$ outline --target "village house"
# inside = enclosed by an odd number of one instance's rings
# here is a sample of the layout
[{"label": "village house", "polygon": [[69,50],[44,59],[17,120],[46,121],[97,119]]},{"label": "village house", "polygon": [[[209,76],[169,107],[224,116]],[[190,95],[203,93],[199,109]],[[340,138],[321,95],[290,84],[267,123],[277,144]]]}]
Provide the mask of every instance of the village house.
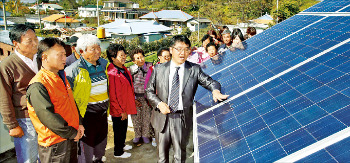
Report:
[{"label": "village house", "polygon": [[35,10],[37,14],[37,10],[46,11],[51,10],[62,11],[63,9],[63,7],[57,4],[45,3],[40,3],[42,4],[37,5],[39,4],[35,4],[32,6],[27,8]]},{"label": "village house", "polygon": [[105,19],[107,20],[126,19],[137,19],[142,15],[147,14],[149,11],[146,9],[141,9],[139,8],[139,4],[131,1],[129,0],[115,0],[111,1],[104,1],[104,5],[101,11],[104,16]]},{"label": "village house", "polygon": [[140,17],[140,19],[145,20],[155,20],[161,24],[166,25],[164,26],[170,27],[179,31],[181,31],[181,29],[185,27],[189,27],[191,31],[195,31],[198,30],[198,24],[201,29],[210,26],[211,22],[209,19],[204,18],[200,18],[198,19],[181,10],[160,10],[162,11],[155,12],[151,12],[147,14]]},{"label": "village house", "polygon": [[86,25],[75,19],[71,18],[68,16],[60,14],[54,14],[47,17],[43,18],[42,19],[44,23],[44,29],[49,29],[66,28],[70,28],[85,27]]},{"label": "village house", "polygon": [[[78,11],[79,17],[85,18],[86,17],[97,17],[97,6],[95,5],[89,5],[82,7],[78,7]],[[103,7],[104,6],[100,5],[99,4],[98,8],[99,13]]]},{"label": "village house", "polygon": [[117,21],[107,24],[103,25],[100,27],[104,27],[106,32],[106,35],[111,37],[114,38],[120,38],[124,39],[129,40],[136,37],[140,37],[140,41],[143,42],[151,42],[163,38],[165,34],[170,34],[171,28],[165,26],[160,24],[155,21],[151,20],[151,21],[145,20],[141,20],[119,19],[115,20]]}]

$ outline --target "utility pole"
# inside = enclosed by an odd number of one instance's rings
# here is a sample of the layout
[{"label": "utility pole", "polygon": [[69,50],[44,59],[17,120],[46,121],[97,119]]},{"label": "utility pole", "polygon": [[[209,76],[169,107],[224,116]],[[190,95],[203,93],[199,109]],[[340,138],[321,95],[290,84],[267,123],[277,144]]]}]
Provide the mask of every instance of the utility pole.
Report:
[{"label": "utility pole", "polygon": [[66,13],[64,9],[64,11],[65,23],[65,28],[67,28]]},{"label": "utility pole", "polygon": [[199,43],[200,40],[199,39],[200,35],[199,37],[200,30],[199,26],[200,24],[199,19],[200,9],[199,0],[197,0],[198,10],[198,21],[197,19],[198,23],[198,39],[197,39]]},{"label": "utility pole", "polygon": [[100,0],[97,0],[97,6],[96,7],[97,11],[96,12],[97,18],[98,28],[99,26],[99,13],[98,9],[99,11],[98,2]]},{"label": "utility pole", "polygon": [[200,26],[199,15],[199,8],[198,10],[198,42],[199,40],[200,27],[199,26]]},{"label": "utility pole", "polygon": [[41,23],[40,13],[39,4],[38,0],[37,1],[37,8],[39,20],[39,22],[40,32],[42,30]]},{"label": "utility pole", "polygon": [[7,30],[7,23],[6,18],[6,14],[5,1],[7,0],[2,0],[3,6],[3,10],[4,24],[4,29]]},{"label": "utility pole", "polygon": [[277,24],[278,22],[278,4],[279,6],[278,0],[277,1]]}]

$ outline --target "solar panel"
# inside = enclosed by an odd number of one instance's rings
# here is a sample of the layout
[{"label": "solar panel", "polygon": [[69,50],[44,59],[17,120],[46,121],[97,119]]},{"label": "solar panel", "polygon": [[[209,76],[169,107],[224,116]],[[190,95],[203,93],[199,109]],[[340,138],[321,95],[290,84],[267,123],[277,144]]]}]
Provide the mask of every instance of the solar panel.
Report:
[{"label": "solar panel", "polygon": [[325,0],[304,11],[302,12],[335,12],[339,10],[348,5],[350,5],[350,2],[347,0]]},{"label": "solar panel", "polygon": [[[218,60],[210,60],[204,63],[203,71],[222,84],[222,93],[230,95],[229,99],[218,104],[213,102],[211,93],[200,86],[196,94],[195,101],[196,105],[195,126],[197,154],[199,162],[238,162],[307,161],[335,161],[350,160],[349,150],[350,146],[350,75],[350,14],[338,12],[347,9],[350,5],[350,1],[323,1],[308,9],[245,41],[245,50],[226,51]],[[327,14],[323,12],[337,12],[337,14],[331,13]],[[343,147],[338,148],[340,142]]]}]

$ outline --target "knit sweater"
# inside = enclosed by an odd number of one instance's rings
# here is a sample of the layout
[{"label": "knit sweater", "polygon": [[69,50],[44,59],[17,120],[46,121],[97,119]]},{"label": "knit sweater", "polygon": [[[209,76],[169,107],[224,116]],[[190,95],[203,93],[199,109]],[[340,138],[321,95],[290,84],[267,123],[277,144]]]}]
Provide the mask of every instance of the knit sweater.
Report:
[{"label": "knit sweater", "polygon": [[12,54],[4,59],[0,64],[0,111],[3,119],[3,123],[6,125],[9,130],[14,128],[18,126],[18,123],[16,119],[23,118],[29,118],[26,100],[26,89],[30,81],[35,75],[35,74],[16,54],[12,53]]}]

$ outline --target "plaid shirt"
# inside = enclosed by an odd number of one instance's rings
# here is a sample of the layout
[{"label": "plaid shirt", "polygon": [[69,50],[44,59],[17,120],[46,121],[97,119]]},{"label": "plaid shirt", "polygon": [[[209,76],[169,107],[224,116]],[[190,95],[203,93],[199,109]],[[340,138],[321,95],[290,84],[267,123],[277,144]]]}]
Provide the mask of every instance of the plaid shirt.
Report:
[{"label": "plaid shirt", "polygon": [[[144,84],[145,86],[145,81],[147,73],[147,72],[152,65],[152,63],[145,63],[143,67],[142,68],[138,67],[134,74],[132,71],[132,74],[135,93],[139,94],[143,94],[145,93]],[[137,65],[133,65],[131,66],[135,66]]]}]

